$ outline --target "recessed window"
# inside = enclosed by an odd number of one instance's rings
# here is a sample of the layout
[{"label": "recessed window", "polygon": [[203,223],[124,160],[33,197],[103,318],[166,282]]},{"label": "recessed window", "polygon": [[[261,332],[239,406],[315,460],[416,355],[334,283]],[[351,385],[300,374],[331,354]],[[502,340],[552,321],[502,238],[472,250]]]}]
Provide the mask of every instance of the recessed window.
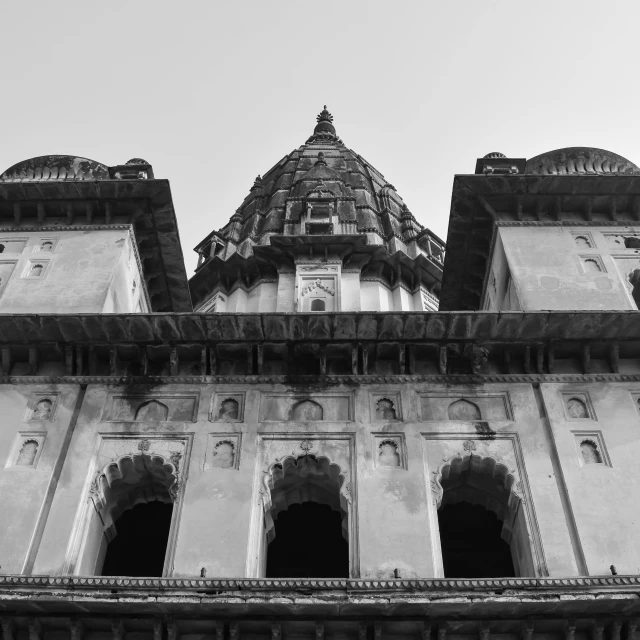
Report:
[{"label": "recessed window", "polygon": [[5,245],[1,243],[0,244],[0,253],[3,253],[5,249]]},{"label": "recessed window", "polygon": [[311,303],[311,311],[325,311],[325,301],[321,299],[314,299]]},{"label": "recessed window", "polygon": [[30,266],[30,268],[28,274],[29,277],[40,277],[42,274],[44,269],[44,265],[39,263],[35,263]]},{"label": "recessed window", "polygon": [[45,240],[40,243],[39,248],[40,251],[48,252],[52,252],[54,248],[54,242],[51,240]]}]

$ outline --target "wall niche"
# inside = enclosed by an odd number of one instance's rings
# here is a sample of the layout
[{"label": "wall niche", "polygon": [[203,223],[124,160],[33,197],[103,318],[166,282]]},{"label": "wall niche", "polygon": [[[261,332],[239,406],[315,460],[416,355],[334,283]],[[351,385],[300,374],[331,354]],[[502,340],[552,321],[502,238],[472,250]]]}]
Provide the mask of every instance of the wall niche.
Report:
[{"label": "wall niche", "polygon": [[292,421],[296,422],[317,421],[326,421],[343,422],[352,420],[352,399],[350,395],[316,394],[291,396],[284,394],[265,394],[262,398],[260,412],[260,421]]},{"label": "wall niche", "polygon": [[32,422],[50,422],[54,419],[58,402],[58,394],[53,394],[39,393],[33,395],[28,404],[25,421]]},{"label": "wall niche", "polygon": [[566,418],[571,421],[578,420],[596,420],[592,404],[588,395],[586,392],[563,392],[562,397]]},{"label": "wall niche", "polygon": [[23,468],[36,468],[41,454],[46,434],[42,432],[18,432],[16,440],[8,461],[7,466]]},{"label": "wall niche", "polygon": [[467,422],[474,421],[513,421],[513,414],[508,393],[497,394],[460,395],[438,394],[425,394],[421,396],[421,421],[463,421]]},{"label": "wall niche", "polygon": [[406,469],[406,450],[404,434],[377,433],[379,434],[373,434],[373,441],[374,449],[373,454],[375,467],[383,469]]},{"label": "wall niche", "polygon": [[240,434],[222,433],[210,433],[208,437],[206,453],[205,454],[205,469],[238,469],[240,460]]},{"label": "wall niche", "polygon": [[604,441],[601,431],[572,431],[578,455],[578,461],[581,467],[593,467],[612,466]]},{"label": "wall niche", "polygon": [[212,400],[210,411],[209,420],[212,422],[235,423],[243,421],[244,405],[244,393],[235,393],[226,394],[215,394]]},{"label": "wall niche", "polygon": [[370,395],[371,401],[371,420],[377,422],[390,422],[402,420],[400,393],[374,394]]},{"label": "wall niche", "polygon": [[198,396],[194,395],[189,395],[127,396],[120,396],[116,395],[109,398],[103,421],[124,422],[136,422],[148,424],[153,424],[167,421],[184,422],[194,422],[196,418]]}]

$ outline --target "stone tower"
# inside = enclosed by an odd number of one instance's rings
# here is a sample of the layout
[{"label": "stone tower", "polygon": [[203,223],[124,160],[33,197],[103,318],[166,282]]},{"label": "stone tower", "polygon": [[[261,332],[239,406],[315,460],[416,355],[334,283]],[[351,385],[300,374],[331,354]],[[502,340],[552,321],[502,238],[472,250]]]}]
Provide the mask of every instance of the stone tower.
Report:
[{"label": "stone tower", "polygon": [[3,640],[231,640],[263,638],[476,640],[542,638],[635,640],[640,546],[635,509],[640,448],[640,284],[640,169],[614,153],[588,148],[562,149],[528,160],[492,153],[477,161],[475,173],[455,176],[447,246],[420,225],[392,186],[370,164],[343,144],[325,107],[310,138],[257,180],[224,229],[210,233],[196,248],[201,260],[187,283],[169,186],[140,158],[114,168],[74,156],[46,156],[19,163],[0,175],[0,457],[0,612]]}]

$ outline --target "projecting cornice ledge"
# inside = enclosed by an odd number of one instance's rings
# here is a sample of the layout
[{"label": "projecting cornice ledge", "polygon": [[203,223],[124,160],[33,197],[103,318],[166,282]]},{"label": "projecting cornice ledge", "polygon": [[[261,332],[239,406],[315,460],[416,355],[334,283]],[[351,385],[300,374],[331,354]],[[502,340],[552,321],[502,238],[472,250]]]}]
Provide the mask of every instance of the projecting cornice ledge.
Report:
[{"label": "projecting cornice ledge", "polygon": [[225,314],[164,313],[150,314],[66,314],[62,315],[0,314],[0,344],[78,343],[87,344],[167,344],[207,342],[241,343],[252,342],[362,342],[391,341],[414,342],[462,341],[466,342],[579,341],[640,341],[640,314],[636,311],[606,311],[542,312],[478,312],[354,313],[308,314],[301,313]]},{"label": "projecting cornice ledge", "polygon": [[384,616],[386,620],[439,620],[442,626],[448,620],[506,620],[517,631],[522,629],[522,620],[555,619],[562,626],[568,619],[579,618],[615,620],[618,627],[627,623],[635,629],[640,606],[638,595],[640,580],[637,576],[555,578],[382,580],[350,579],[219,579],[16,576],[0,576],[0,612],[7,624],[11,624],[9,616],[37,617],[50,627],[61,615],[84,619],[91,627],[93,618],[115,617],[128,624],[127,620],[175,616],[184,632],[191,620],[202,618],[229,619],[233,623],[248,616],[253,620],[267,619],[298,620],[302,616],[353,620],[353,616]]}]

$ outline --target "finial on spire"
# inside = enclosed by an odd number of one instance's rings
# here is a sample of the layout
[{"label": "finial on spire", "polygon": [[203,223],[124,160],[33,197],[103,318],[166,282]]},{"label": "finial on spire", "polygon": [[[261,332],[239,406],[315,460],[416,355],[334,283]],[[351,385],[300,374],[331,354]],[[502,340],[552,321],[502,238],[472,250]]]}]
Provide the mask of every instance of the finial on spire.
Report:
[{"label": "finial on spire", "polygon": [[251,191],[262,188],[262,179],[260,175],[258,175],[255,180],[253,186],[251,187]]},{"label": "finial on spire", "polygon": [[325,104],[323,109],[317,117],[317,121],[318,123],[325,122],[329,122],[329,123],[333,122],[333,116],[327,109],[327,104],[326,106]]},{"label": "finial on spire", "polygon": [[342,143],[337,136],[335,128],[333,124],[333,116],[327,109],[327,105],[324,105],[323,109],[317,117],[317,124],[312,135],[306,143],[326,141]]}]

